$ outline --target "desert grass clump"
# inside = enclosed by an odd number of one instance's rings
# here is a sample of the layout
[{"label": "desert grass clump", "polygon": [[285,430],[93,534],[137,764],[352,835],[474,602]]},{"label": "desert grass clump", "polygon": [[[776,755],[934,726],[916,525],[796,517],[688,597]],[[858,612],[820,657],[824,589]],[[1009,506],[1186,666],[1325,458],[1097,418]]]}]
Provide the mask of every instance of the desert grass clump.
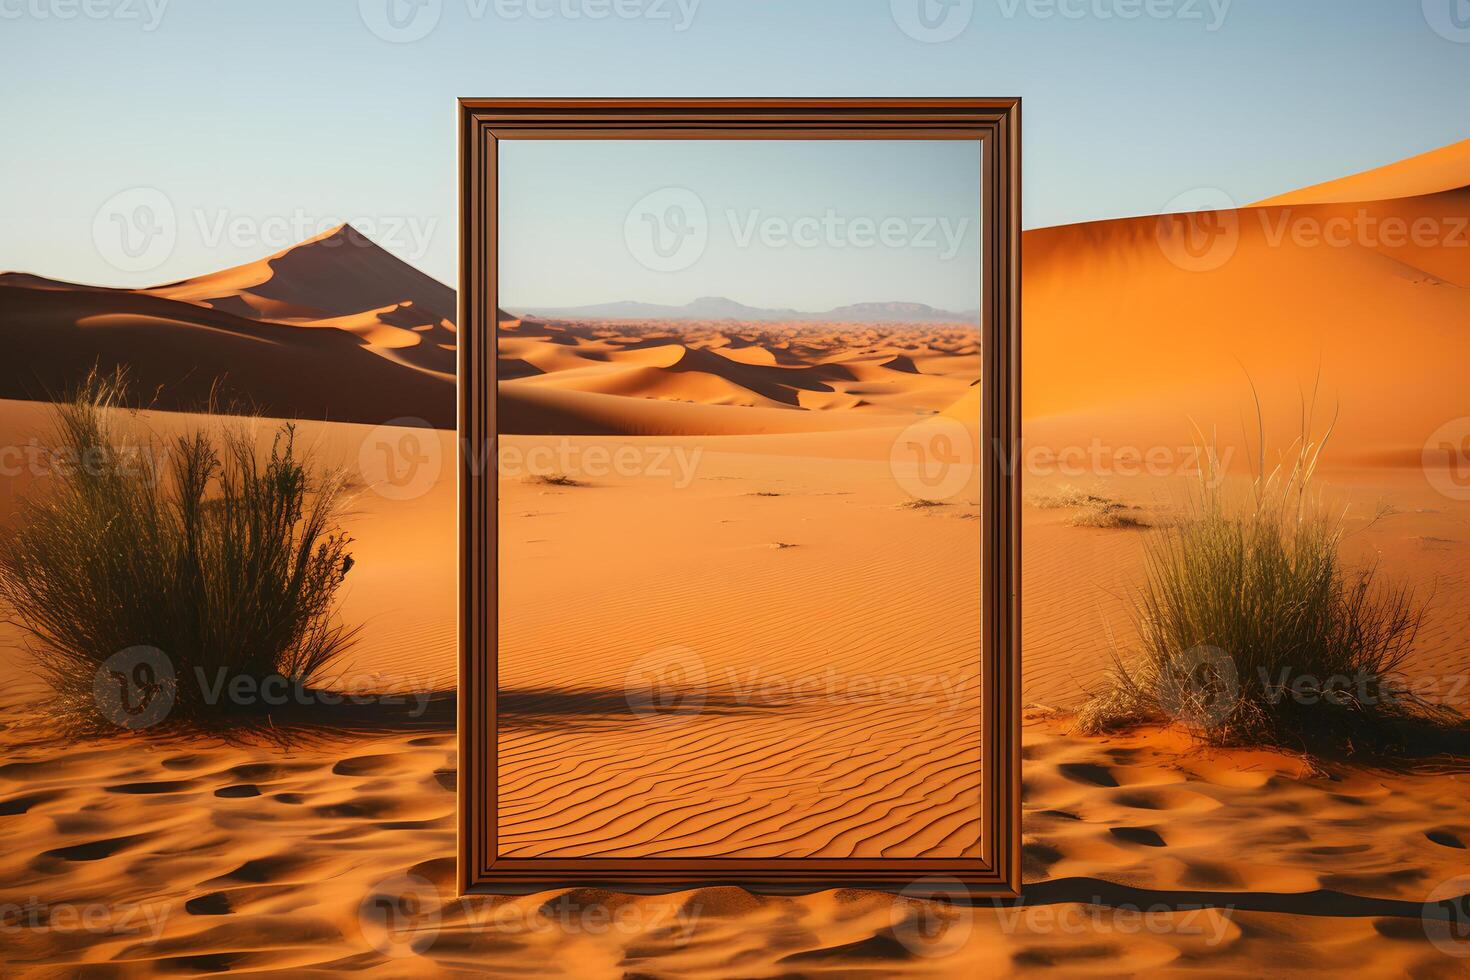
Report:
[{"label": "desert grass clump", "polygon": [[561,473],[547,473],[543,474],[529,474],[525,477],[523,482],[534,485],[566,487],[578,487],[584,485],[581,481]]},{"label": "desert grass clump", "polygon": [[1396,753],[1407,751],[1415,733],[1456,724],[1458,714],[1414,695],[1399,671],[1423,623],[1424,607],[1408,587],[1380,582],[1375,565],[1353,569],[1344,564],[1345,513],[1327,505],[1313,485],[1323,443],[1302,439],[1281,465],[1267,473],[1261,458],[1248,494],[1230,495],[1217,453],[1203,451],[1199,483],[1185,514],[1171,526],[1151,532],[1145,544],[1146,582],[1134,606],[1139,648],[1131,658],[1118,657],[1104,689],[1094,693],[1078,715],[1079,730],[1094,733],[1147,721],[1180,721],[1212,745],[1265,745],[1297,748],[1317,754]]},{"label": "desert grass clump", "polygon": [[43,674],[73,721],[131,725],[99,698],[119,651],[154,650],[144,678],[129,675],[137,664],[123,664],[116,682],[160,684],[169,722],[224,727],[290,702],[290,693],[316,684],[356,636],[334,616],[334,597],[350,567],[349,538],[337,527],[347,485],[342,472],[313,473],[312,460],[297,447],[293,425],[281,425],[267,454],[258,450],[252,434],[240,424],[200,425],[165,440],[127,423],[125,380],[93,375],[75,397],[56,405],[50,473],[21,504],[12,527],[0,539],[0,603],[30,638]]},{"label": "desert grass clump", "polygon": [[904,501],[897,505],[899,509],[908,510],[925,510],[942,507],[948,504],[944,501],[925,498],[914,498],[909,500]]},{"label": "desert grass clump", "polygon": [[1068,524],[1077,527],[1110,528],[1137,528],[1148,526],[1131,512],[1131,508],[1119,502],[1069,486],[1063,486],[1053,493],[1036,493],[1028,495],[1028,502],[1040,509],[1070,509],[1075,512],[1068,518]]}]

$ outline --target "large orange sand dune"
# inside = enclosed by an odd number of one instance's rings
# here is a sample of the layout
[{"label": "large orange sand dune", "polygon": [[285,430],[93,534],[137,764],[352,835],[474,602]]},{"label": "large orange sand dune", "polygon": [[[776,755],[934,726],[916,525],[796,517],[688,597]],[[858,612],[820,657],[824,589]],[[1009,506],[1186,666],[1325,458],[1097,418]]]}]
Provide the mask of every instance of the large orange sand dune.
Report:
[{"label": "large orange sand dune", "polygon": [[202,410],[216,397],[227,410],[233,402],[278,416],[378,423],[407,417],[442,429],[454,426],[455,333],[453,292],[345,226],[257,262],[154,289],[132,290],[84,286],[18,273],[0,274],[0,341],[11,356],[0,376],[0,397],[44,399],[69,393],[95,364],[106,370],[125,366],[141,394],[159,409]]}]

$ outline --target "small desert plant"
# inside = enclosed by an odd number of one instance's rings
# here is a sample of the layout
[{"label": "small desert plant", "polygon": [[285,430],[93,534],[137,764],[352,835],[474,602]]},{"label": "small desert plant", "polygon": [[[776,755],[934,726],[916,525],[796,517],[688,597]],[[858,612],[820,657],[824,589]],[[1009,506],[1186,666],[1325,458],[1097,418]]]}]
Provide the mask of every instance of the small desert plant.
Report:
[{"label": "small desert plant", "polygon": [[1050,494],[1031,494],[1028,498],[1029,502],[1040,509],[1071,509],[1075,511],[1067,521],[1071,526],[1101,528],[1135,528],[1147,526],[1123,504],[1105,497],[1068,486]]},{"label": "small desert plant", "polygon": [[1380,583],[1375,566],[1351,570],[1342,561],[1345,514],[1328,506],[1312,485],[1325,438],[1314,443],[1303,437],[1280,466],[1267,473],[1262,458],[1248,495],[1231,497],[1217,453],[1203,450],[1199,486],[1187,511],[1175,525],[1153,532],[1145,545],[1146,582],[1134,607],[1140,650],[1130,659],[1118,658],[1106,688],[1094,694],[1078,715],[1079,729],[1093,733],[1142,721],[1181,720],[1208,744],[1289,746],[1324,752],[1399,752],[1410,728],[1454,723],[1457,714],[1413,695],[1398,672],[1421,626],[1425,609],[1408,587]]},{"label": "small desert plant", "polygon": [[899,509],[910,510],[924,510],[947,506],[945,501],[936,500],[925,498],[916,498],[904,501],[897,505]]},{"label": "small desert plant", "polygon": [[546,473],[544,474],[529,474],[524,478],[523,482],[534,485],[569,487],[583,486],[581,482],[565,474],[559,473]]},{"label": "small desert plant", "polygon": [[[348,648],[356,633],[335,622],[332,600],[351,564],[347,537],[336,528],[346,488],[342,473],[313,476],[310,459],[296,447],[294,426],[282,424],[267,455],[258,451],[251,434],[237,424],[211,429],[206,423],[168,440],[145,434],[142,442],[118,428],[128,390],[122,377],[92,375],[76,396],[55,406],[53,460],[66,460],[21,504],[14,527],[0,538],[0,597],[13,621],[29,634],[44,675],[75,721],[113,716],[97,699],[107,665],[121,651],[152,647],[166,662],[170,721],[209,725],[232,724],[253,708],[230,698],[231,684],[309,686]],[[149,664],[151,678],[161,665]]]}]

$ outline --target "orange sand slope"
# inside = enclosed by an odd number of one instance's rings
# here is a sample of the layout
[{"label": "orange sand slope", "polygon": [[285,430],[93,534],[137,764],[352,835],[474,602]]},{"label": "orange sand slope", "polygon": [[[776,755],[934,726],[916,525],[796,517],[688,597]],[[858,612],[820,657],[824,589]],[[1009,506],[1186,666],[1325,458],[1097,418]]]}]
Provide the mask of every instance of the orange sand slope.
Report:
[{"label": "orange sand slope", "polygon": [[1324,428],[1337,404],[1342,412],[1327,464],[1392,461],[1416,465],[1424,442],[1442,423],[1465,414],[1463,370],[1470,350],[1470,144],[1461,144],[1343,185],[1382,194],[1453,185],[1421,196],[1264,206],[1195,216],[1105,221],[1032,231],[1025,237],[1024,413],[1028,443],[1059,449],[1098,438],[1111,448],[1188,445],[1193,436],[1187,417],[1219,429],[1222,441],[1239,446],[1242,415],[1255,433],[1248,372],[1265,403],[1269,437],[1282,445],[1299,434],[1299,393],[1311,389],[1320,367],[1323,405],[1317,426]]},{"label": "orange sand slope", "polygon": [[1465,187],[1470,167],[1470,140],[1464,140],[1414,157],[1390,163],[1384,166],[1269,198],[1257,203],[1258,207],[1270,206],[1360,202],[1432,195]]},{"label": "orange sand slope", "polygon": [[0,340],[12,354],[8,371],[0,372],[0,397],[45,399],[71,390],[92,366],[126,366],[142,394],[157,394],[156,407],[183,411],[205,407],[216,388],[223,401],[238,400],[274,416],[373,422],[412,417],[437,427],[454,427],[455,328],[453,291],[377,247],[347,225],[258,262],[153,289],[131,290],[81,286],[18,273],[0,274]]}]

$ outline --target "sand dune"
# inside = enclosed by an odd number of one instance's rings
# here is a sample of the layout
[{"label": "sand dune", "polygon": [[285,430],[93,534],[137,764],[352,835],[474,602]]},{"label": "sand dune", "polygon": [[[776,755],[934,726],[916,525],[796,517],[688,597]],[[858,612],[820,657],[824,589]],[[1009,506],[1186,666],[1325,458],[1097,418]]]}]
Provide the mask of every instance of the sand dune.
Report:
[{"label": "sand dune", "polygon": [[502,434],[557,434],[561,435],[616,434],[643,436],[699,435],[727,435],[869,428],[873,423],[870,418],[843,413],[797,412],[781,408],[692,403],[553,388],[523,383],[505,382],[499,387],[498,428]]},{"label": "sand dune", "polygon": [[222,405],[237,401],[271,415],[304,418],[375,421],[414,416],[436,426],[453,424],[444,395],[453,393],[453,379],[409,370],[375,354],[356,337],[338,330],[307,330],[270,321],[252,321],[223,312],[135,293],[27,289],[0,285],[0,336],[13,357],[8,370],[0,373],[0,394],[10,398],[48,398],[69,393],[94,365],[126,367],[139,397],[158,408],[200,410],[217,394]]},{"label": "sand dune", "polygon": [[[503,320],[499,340],[501,432],[513,433],[719,435],[900,425],[914,416],[950,408],[978,376],[977,331],[961,325],[896,324],[886,331],[867,325],[685,323]],[[743,411],[706,411],[711,407],[740,407]],[[844,417],[852,413],[874,416],[863,420]],[[615,396],[619,402],[583,396]]]},{"label": "sand dune", "polygon": [[1256,207],[1269,206],[1345,203],[1384,200],[1432,195],[1465,187],[1470,169],[1470,139],[1377,168],[1286,193],[1258,202]]},{"label": "sand dune", "polygon": [[379,423],[398,418],[416,418],[436,427],[454,426],[455,331],[453,291],[379,248],[346,226],[263,260],[178,283],[138,291],[89,287],[17,273],[0,274],[0,332],[8,349],[18,354],[0,375],[0,397],[44,399],[70,390],[94,363],[106,369],[125,365],[140,391],[159,408],[188,411],[203,408],[216,388],[225,403],[236,400],[275,416]]},{"label": "sand dune", "polygon": [[[1026,236],[1024,406],[1028,441],[1034,445],[1086,445],[1094,436],[1114,446],[1188,445],[1193,435],[1188,419],[1219,428],[1222,441],[1241,447],[1241,417],[1255,430],[1249,376],[1261,392],[1269,434],[1283,444],[1298,435],[1301,394],[1322,374],[1320,432],[1340,406],[1338,427],[1326,464],[1352,465],[1391,458],[1416,463],[1424,442],[1441,424],[1464,414],[1461,370],[1470,350],[1470,188],[1425,196],[1359,203],[1258,207],[1194,220],[1224,229],[1219,251],[1195,260],[1182,251],[1183,219],[1136,218],[1038,230]],[[1431,244],[1400,241],[1418,222],[1430,231]],[[1456,180],[1470,187],[1470,154]]]}]

